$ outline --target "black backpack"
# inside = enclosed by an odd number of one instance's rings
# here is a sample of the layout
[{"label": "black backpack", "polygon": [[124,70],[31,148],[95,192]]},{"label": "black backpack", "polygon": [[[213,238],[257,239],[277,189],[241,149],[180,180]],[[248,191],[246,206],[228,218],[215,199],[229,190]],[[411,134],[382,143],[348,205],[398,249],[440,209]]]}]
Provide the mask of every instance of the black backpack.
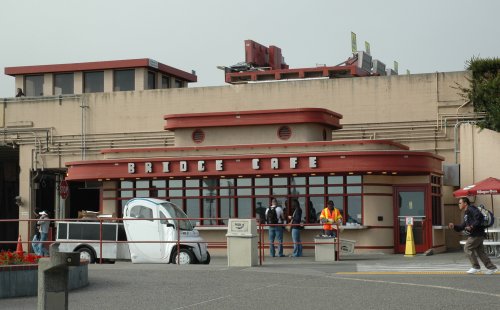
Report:
[{"label": "black backpack", "polygon": [[267,212],[266,219],[267,224],[278,224],[278,218],[276,210],[276,207],[273,208],[269,207]]}]

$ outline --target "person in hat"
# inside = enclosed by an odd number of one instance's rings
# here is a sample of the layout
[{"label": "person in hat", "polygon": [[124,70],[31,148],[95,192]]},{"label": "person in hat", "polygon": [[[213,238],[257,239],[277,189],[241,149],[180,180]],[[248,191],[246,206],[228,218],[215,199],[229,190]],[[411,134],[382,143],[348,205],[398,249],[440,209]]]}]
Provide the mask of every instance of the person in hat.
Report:
[{"label": "person in hat", "polygon": [[481,213],[476,206],[472,205],[467,197],[461,197],[458,204],[460,210],[464,211],[464,221],[460,224],[449,223],[448,227],[458,232],[464,231],[468,237],[464,246],[464,251],[472,266],[466,273],[473,274],[480,272],[480,266],[478,260],[478,256],[487,269],[484,274],[492,274],[496,273],[498,269],[491,261],[488,256],[484,251],[484,245],[483,243],[486,236],[485,229],[482,225],[483,217]]},{"label": "person in hat", "polygon": [[36,253],[37,255],[42,256],[48,256],[49,254],[48,250],[47,249],[47,244],[42,243],[48,240],[48,235],[50,224],[48,213],[46,211],[42,211],[40,212],[39,213],[40,217],[38,222],[37,223],[39,226],[40,238],[40,242],[39,253]]},{"label": "person in hat", "polygon": [[329,200],[326,207],[323,209],[320,215],[320,221],[323,225],[323,229],[324,235],[334,237],[336,237],[336,233],[333,228],[332,224],[335,224],[340,225],[342,222],[342,216],[340,212],[337,208],[334,207],[334,202],[331,200]]}]

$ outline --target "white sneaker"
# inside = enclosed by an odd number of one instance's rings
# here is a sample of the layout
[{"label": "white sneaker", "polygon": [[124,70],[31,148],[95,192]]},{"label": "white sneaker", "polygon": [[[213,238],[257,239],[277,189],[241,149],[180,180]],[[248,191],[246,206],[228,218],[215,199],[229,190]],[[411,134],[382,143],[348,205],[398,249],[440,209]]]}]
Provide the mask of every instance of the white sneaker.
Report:
[{"label": "white sneaker", "polygon": [[487,269],[489,270],[485,271],[485,274],[491,275],[496,273],[498,270],[499,269],[495,268],[493,269]]},{"label": "white sneaker", "polygon": [[471,268],[466,272],[469,274],[475,274],[479,272],[480,272],[480,269],[472,268]]}]

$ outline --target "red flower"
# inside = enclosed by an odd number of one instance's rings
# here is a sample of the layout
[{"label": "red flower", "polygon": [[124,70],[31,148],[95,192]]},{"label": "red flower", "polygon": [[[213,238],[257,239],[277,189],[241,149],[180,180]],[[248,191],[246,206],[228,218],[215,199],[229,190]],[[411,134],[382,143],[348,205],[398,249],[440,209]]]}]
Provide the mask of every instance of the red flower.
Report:
[{"label": "red flower", "polygon": [[11,265],[32,264],[37,264],[39,259],[42,257],[30,253],[26,253],[28,254],[6,251],[1,251],[0,254],[0,265]]}]

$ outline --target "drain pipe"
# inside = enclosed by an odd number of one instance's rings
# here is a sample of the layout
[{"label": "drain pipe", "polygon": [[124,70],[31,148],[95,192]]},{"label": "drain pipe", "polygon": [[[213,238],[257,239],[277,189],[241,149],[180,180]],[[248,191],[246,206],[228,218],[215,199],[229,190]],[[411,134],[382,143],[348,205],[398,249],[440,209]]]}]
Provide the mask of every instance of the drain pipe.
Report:
[{"label": "drain pipe", "polygon": [[460,153],[458,135],[458,128],[459,128],[461,124],[469,124],[474,125],[478,122],[474,121],[457,121],[457,122],[454,127],[454,148],[455,160],[455,164],[458,164],[458,153]]}]

